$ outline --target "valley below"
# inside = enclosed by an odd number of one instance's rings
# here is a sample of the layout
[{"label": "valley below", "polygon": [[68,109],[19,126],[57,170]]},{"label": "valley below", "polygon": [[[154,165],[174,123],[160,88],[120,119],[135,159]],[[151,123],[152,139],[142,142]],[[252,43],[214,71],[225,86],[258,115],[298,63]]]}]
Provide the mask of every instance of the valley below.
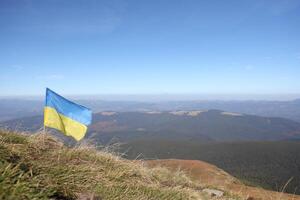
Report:
[{"label": "valley below", "polygon": [[269,190],[278,191],[283,191],[293,194],[299,194],[300,174],[300,142],[281,141],[279,142],[239,142],[207,143],[200,143],[193,141],[176,141],[172,140],[158,141],[159,140],[145,141],[139,140],[122,145],[120,151],[124,154],[126,158],[133,159],[149,160],[166,159],[201,160],[212,164],[225,171],[229,174],[240,180],[245,185],[259,187]]}]

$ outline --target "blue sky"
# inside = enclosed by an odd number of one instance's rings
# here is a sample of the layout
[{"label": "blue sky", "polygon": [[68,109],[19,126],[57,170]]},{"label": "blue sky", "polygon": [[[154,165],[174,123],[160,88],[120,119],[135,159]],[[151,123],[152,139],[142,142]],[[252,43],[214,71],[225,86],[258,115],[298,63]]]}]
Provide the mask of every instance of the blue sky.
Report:
[{"label": "blue sky", "polygon": [[205,1],[195,0],[134,0],[111,0],[107,1],[93,0],[0,0],[0,96],[13,95],[43,95],[46,86],[63,94],[227,94],[300,94],[300,0],[209,0]]}]

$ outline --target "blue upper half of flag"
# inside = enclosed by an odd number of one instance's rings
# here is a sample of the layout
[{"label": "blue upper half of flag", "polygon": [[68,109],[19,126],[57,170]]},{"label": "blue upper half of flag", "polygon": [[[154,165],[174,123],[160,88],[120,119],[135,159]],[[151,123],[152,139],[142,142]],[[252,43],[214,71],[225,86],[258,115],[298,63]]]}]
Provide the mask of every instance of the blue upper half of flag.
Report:
[{"label": "blue upper half of flag", "polygon": [[70,118],[81,123],[85,125],[87,125],[91,124],[92,117],[92,113],[91,110],[85,107],[68,100],[48,88],[46,90],[46,101],[45,106],[50,107],[55,109],[58,113]]}]

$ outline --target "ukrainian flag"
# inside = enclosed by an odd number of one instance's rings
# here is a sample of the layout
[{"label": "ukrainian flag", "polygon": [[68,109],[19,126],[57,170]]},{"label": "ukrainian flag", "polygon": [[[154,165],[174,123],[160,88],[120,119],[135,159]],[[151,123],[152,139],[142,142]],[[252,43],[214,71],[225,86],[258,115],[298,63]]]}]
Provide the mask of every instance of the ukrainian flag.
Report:
[{"label": "ukrainian flag", "polygon": [[44,111],[44,126],[50,127],[58,130],[65,134],[65,135],[74,137],[78,141],[82,139],[87,131],[87,127],[91,122],[92,117],[92,113],[90,109],[74,103],[68,100],[47,88],[46,91],[46,101]]}]

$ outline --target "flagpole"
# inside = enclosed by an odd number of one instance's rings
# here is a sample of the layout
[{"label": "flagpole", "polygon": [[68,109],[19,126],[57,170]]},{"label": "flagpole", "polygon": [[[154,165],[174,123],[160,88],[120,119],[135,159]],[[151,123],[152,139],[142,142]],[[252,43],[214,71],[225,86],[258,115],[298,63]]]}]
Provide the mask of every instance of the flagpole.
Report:
[{"label": "flagpole", "polygon": [[45,126],[43,126],[43,132],[42,133],[43,137],[42,135],[43,139],[43,144],[45,144],[45,137],[46,133],[45,130]]},{"label": "flagpole", "polygon": [[[45,138],[46,132],[45,123],[43,121],[43,132],[42,130],[43,134],[42,132],[43,136],[43,142],[45,145]],[[45,113],[43,114],[45,115]],[[44,117],[45,117],[46,116],[44,116]]]},{"label": "flagpole", "polygon": [[[43,142],[45,145],[45,137],[46,133],[45,120],[45,110],[44,111],[43,109],[44,113],[43,119],[44,117],[43,124],[43,132],[42,130],[43,134]],[[47,89],[46,87],[45,100],[45,105],[46,103],[47,93]]]}]

